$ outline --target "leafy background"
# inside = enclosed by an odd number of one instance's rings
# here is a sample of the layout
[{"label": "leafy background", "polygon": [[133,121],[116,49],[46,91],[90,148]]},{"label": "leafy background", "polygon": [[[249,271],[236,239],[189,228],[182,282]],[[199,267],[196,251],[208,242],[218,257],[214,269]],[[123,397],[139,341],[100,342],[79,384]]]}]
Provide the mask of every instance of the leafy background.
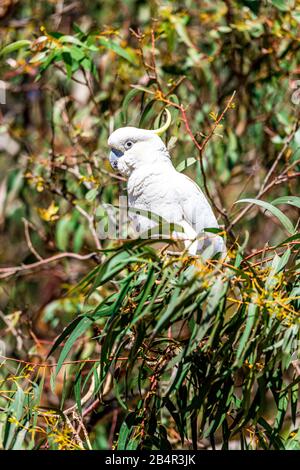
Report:
[{"label": "leafy background", "polygon": [[[1,70],[0,141],[1,170],[0,203],[1,276],[0,297],[1,356],[0,383],[0,447],[7,449],[221,449],[300,449],[298,393],[299,373],[298,353],[300,292],[299,275],[299,206],[300,145],[299,110],[300,95],[299,42],[300,4],[299,0],[231,1],[62,1],[5,0],[0,6]],[[203,186],[227,238],[228,259],[193,260],[183,253],[173,257],[144,240],[98,240],[96,224],[108,222],[103,203],[117,205],[119,195],[125,193],[125,180],[112,172],[107,159],[107,137],[113,129],[126,125],[154,128],[161,123],[166,105],[172,114],[172,124],[165,137],[175,165]]]}]

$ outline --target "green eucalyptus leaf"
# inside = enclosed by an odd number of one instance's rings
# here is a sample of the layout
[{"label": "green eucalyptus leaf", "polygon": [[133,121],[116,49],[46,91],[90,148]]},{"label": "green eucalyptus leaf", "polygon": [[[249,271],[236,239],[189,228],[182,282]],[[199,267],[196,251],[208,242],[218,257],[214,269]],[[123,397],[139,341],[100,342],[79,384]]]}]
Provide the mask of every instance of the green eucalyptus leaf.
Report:
[{"label": "green eucalyptus leaf", "polygon": [[281,211],[270,203],[263,201],[260,200],[247,198],[248,199],[242,199],[236,202],[237,203],[246,203],[255,204],[261,207],[270,212],[281,222],[284,227],[289,233],[293,235],[295,233],[295,229],[292,223],[288,217]]}]

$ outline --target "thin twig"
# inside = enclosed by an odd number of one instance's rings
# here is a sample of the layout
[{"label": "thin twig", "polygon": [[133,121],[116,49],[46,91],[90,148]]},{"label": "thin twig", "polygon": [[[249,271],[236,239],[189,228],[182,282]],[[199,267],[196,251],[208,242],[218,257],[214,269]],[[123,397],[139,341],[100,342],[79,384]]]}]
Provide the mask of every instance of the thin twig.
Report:
[{"label": "thin twig", "polygon": [[113,441],[116,427],[119,410],[117,409],[116,408],[113,412],[111,428],[110,429],[108,440],[108,445],[111,450],[113,446]]},{"label": "thin twig", "polygon": [[[266,176],[261,187],[258,192],[255,198],[258,199],[265,193],[267,188],[269,189],[270,185],[267,185],[278,164],[283,156],[299,127],[299,120],[297,120],[292,131],[286,140],[286,142],[277,156],[272,166]],[[240,212],[230,224],[228,228],[230,229],[243,218],[246,213],[255,205],[253,204],[249,204]],[[273,187],[273,183],[271,183],[271,187]]]},{"label": "thin twig", "polygon": [[[58,363],[54,363],[50,364],[46,363],[40,363],[9,357],[0,354],[0,357],[6,360],[23,364],[28,365],[33,367],[44,368],[51,368],[55,367],[59,364]],[[99,362],[99,358],[97,359],[84,359],[80,360],[66,361],[62,363],[62,366],[77,364],[91,363],[95,363]],[[118,360],[123,361],[127,361],[129,357],[118,357]],[[114,359],[114,357],[110,357],[110,360]]]},{"label": "thin twig", "polygon": [[26,271],[34,269],[59,260],[65,258],[73,258],[79,260],[85,260],[94,257],[98,253],[94,252],[84,255],[82,255],[70,252],[64,252],[45,259],[43,259],[37,262],[25,265],[15,266],[0,268],[0,278],[4,278],[12,275],[18,272],[20,273]]},{"label": "thin twig", "polygon": [[224,116],[228,110],[232,105],[236,92],[237,91],[234,91],[231,96],[227,103],[226,107],[224,109],[221,113],[216,120],[209,133],[205,138],[201,145],[200,146],[201,152],[203,152],[207,144],[211,138],[213,136],[216,129],[217,128],[224,117]]},{"label": "thin twig", "polygon": [[23,345],[23,341],[22,337],[18,332],[14,326],[13,321],[9,321],[9,319],[7,315],[5,315],[0,309],[0,316],[5,324],[6,324],[8,328],[7,332],[11,332],[16,339],[17,345],[17,349],[18,351],[22,350]]},{"label": "thin twig", "polygon": [[74,439],[77,445],[82,449],[84,449],[84,446],[82,441],[79,435],[68,417],[69,416],[65,416],[66,421],[69,428],[72,432]]},{"label": "thin twig", "polygon": [[84,409],[82,414],[84,418],[84,416],[85,416],[95,409],[100,403],[100,399],[98,398],[94,400],[88,407]]},{"label": "thin twig", "polygon": [[159,90],[161,91],[161,86],[158,77],[157,69],[156,65],[155,52],[155,34],[153,28],[151,31],[151,47],[152,65],[152,69],[154,73],[154,78]]},{"label": "thin twig", "polygon": [[79,423],[79,425],[77,430],[77,434],[80,435],[80,430],[82,429],[87,445],[87,446],[89,450],[93,450],[92,447],[88,434],[82,419],[81,418],[79,414],[75,411],[73,411],[73,419]]},{"label": "thin twig", "polygon": [[43,260],[43,259],[35,249],[32,244],[30,237],[29,228],[29,224],[28,220],[23,217],[22,220],[24,224],[24,229],[27,245],[29,249],[38,260]]},{"label": "thin twig", "polygon": [[90,231],[93,237],[97,250],[101,250],[101,244],[94,225],[94,217],[90,215],[82,208],[78,205],[75,205],[76,209],[85,217],[88,222]]},{"label": "thin twig", "polygon": [[[250,254],[243,259],[243,262],[248,260],[262,253],[266,253],[265,252],[274,250],[278,247],[276,246],[272,246],[270,247],[265,247],[254,252]],[[282,244],[282,247],[288,247],[291,245],[299,245],[300,241],[299,240],[297,241],[293,241],[286,243]]]}]

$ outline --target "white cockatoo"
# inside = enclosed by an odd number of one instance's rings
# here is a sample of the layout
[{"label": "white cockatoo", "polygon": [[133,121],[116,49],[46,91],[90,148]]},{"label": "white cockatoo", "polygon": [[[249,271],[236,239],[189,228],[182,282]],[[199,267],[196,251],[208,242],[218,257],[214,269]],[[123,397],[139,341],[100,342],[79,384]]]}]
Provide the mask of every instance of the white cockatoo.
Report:
[{"label": "white cockatoo", "polygon": [[173,165],[168,151],[163,141],[159,136],[168,128],[171,122],[171,115],[166,108],[167,120],[164,126],[156,130],[148,130],[132,127],[125,127],[115,130],[108,139],[108,144],[111,150],[109,158],[112,168],[127,178],[128,205],[129,209],[134,209],[131,218],[141,234],[157,225],[157,219],[151,221],[151,214],[146,218],[145,211],[161,217],[171,224],[179,225],[184,230],[180,233],[176,232],[172,236],[182,239],[189,254],[196,255],[209,245],[213,247],[212,254],[226,252],[224,241],[219,235],[203,232],[207,228],[218,228],[218,223],[205,196],[199,187],[190,178],[176,170]]}]

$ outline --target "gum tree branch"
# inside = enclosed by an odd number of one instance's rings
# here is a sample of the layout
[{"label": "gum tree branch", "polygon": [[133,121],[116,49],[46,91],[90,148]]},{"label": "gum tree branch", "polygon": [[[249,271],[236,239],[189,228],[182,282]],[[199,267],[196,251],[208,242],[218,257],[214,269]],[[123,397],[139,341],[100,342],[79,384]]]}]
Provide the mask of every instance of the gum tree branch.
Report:
[{"label": "gum tree branch", "polygon": [[[254,199],[258,199],[274,185],[276,184],[276,180],[278,181],[279,176],[270,184],[268,185],[270,179],[272,175],[276,169],[286,150],[288,149],[290,144],[296,133],[299,128],[299,118],[297,120],[292,131],[286,140],[286,141],[280,152],[278,154],[273,164],[267,174],[260,189]],[[229,228],[230,229],[243,218],[246,213],[255,205],[253,204],[249,204],[236,216],[234,220],[230,223]]]},{"label": "gum tree branch", "polygon": [[82,255],[70,252],[64,252],[45,259],[40,260],[34,263],[23,265],[0,268],[0,278],[4,278],[8,277],[17,273],[21,273],[25,272],[29,270],[35,269],[56,261],[66,258],[73,258],[79,260],[86,260],[96,256],[97,252],[93,252],[85,255]]}]

